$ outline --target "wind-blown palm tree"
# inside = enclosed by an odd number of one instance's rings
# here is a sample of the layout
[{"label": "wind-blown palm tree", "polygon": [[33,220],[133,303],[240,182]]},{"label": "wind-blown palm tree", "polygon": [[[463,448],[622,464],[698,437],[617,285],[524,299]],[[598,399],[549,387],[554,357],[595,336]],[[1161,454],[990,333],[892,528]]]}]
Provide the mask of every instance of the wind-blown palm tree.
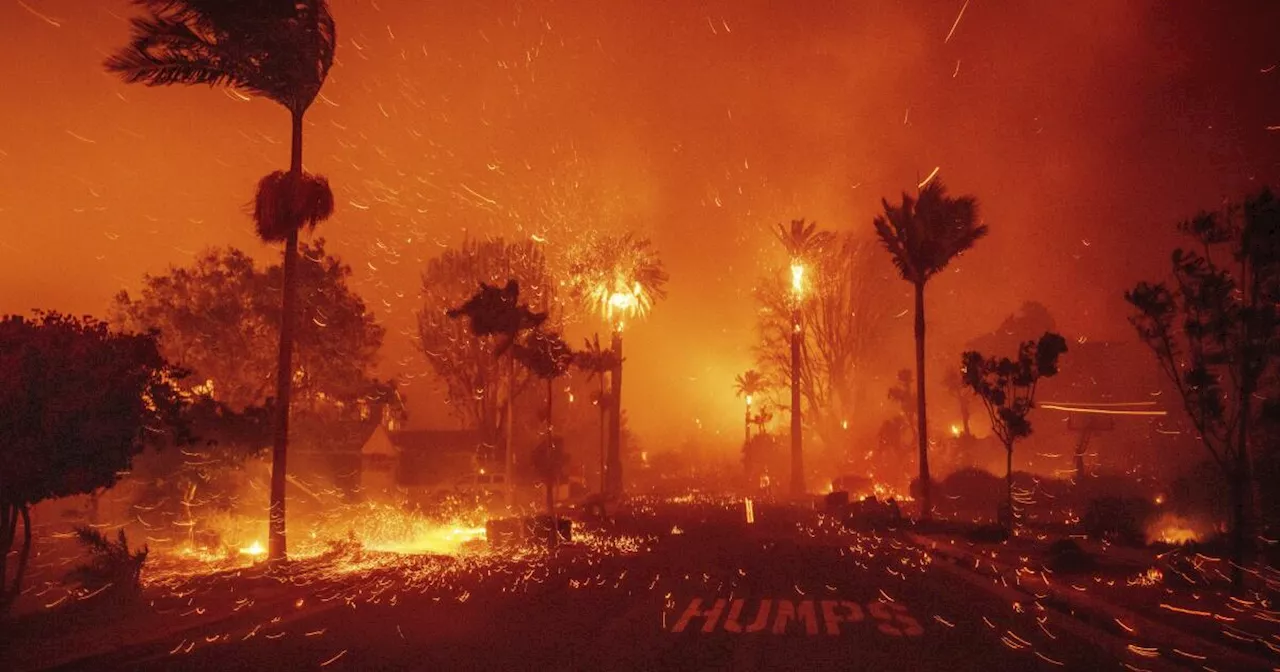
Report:
[{"label": "wind-blown palm tree", "polygon": [[903,279],[911,283],[915,290],[915,316],[917,407],[917,436],[919,451],[919,475],[923,518],[931,517],[931,494],[927,446],[928,442],[925,385],[925,317],[924,292],[927,282],[946,267],[951,260],[970,248],[988,232],[987,226],[977,223],[977,201],[972,196],[950,197],[941,181],[935,179],[922,188],[914,200],[904,192],[901,205],[896,206],[883,199],[884,214],[876,217],[874,223],[877,234]]},{"label": "wind-blown palm tree", "polygon": [[513,356],[531,373],[547,382],[547,404],[546,408],[547,432],[545,439],[535,451],[533,462],[544,481],[549,521],[548,546],[554,547],[559,535],[559,528],[554,505],[554,493],[567,462],[561,439],[555,435],[553,416],[554,384],[555,379],[567,373],[574,360],[574,354],[558,333],[545,331],[541,328],[532,330],[522,343],[516,343],[513,349]]},{"label": "wind-blown palm tree", "polygon": [[598,313],[612,328],[612,349],[614,357],[614,367],[610,374],[611,384],[611,407],[608,457],[606,470],[608,495],[619,495],[622,489],[621,435],[622,418],[621,403],[623,354],[622,349],[622,332],[627,320],[645,315],[657,300],[665,297],[665,285],[668,277],[661,260],[648,239],[636,237],[632,232],[619,235],[602,236],[578,251],[570,268],[574,296],[589,310]]},{"label": "wind-blown palm tree", "polygon": [[497,341],[494,353],[495,358],[507,355],[507,395],[505,415],[506,437],[504,448],[504,463],[505,496],[508,507],[514,502],[514,456],[511,430],[513,421],[512,414],[515,401],[514,368],[517,342],[522,333],[540,328],[547,318],[547,313],[536,313],[530,310],[526,304],[519,304],[519,283],[514,279],[509,279],[504,288],[480,282],[478,291],[461,306],[447,311],[446,315],[453,319],[465,317],[469,319],[471,332],[478,337],[493,336]]},{"label": "wind-blown palm tree", "polygon": [[600,460],[601,494],[605,493],[607,486],[606,482],[607,464],[606,417],[610,407],[608,394],[605,388],[605,375],[615,369],[618,364],[613,350],[603,348],[600,343],[599,334],[595,334],[592,339],[584,339],[584,349],[575,353],[574,363],[579,369],[588,373],[588,379],[594,378],[598,380],[599,388],[596,400],[600,416]]},{"label": "wind-blown palm tree", "polygon": [[750,427],[752,423],[751,408],[753,401],[762,392],[767,388],[767,382],[765,378],[759,371],[752,369],[736,376],[734,385],[736,396],[746,399],[745,424],[746,441],[750,441]]},{"label": "wind-blown palm tree", "polygon": [[792,324],[790,344],[791,354],[791,475],[790,488],[792,495],[802,495],[805,490],[802,444],[802,407],[800,383],[803,336],[801,321],[805,265],[812,267],[813,261],[825,247],[833,242],[834,235],[826,231],[818,231],[816,223],[801,219],[791,221],[790,226],[778,223],[775,233],[789,255],[792,278]]},{"label": "wind-blown palm tree", "polygon": [[150,86],[207,84],[231,86],[268,99],[286,108],[291,116],[290,171],[273,173],[260,181],[254,203],[254,218],[259,235],[265,242],[284,242],[282,305],[277,382],[277,416],[274,428],[268,559],[275,562],[286,558],[285,515],[285,481],[291,387],[298,231],[305,225],[311,228],[333,214],[333,195],[325,178],[303,172],[302,151],[303,117],[321,90],[333,61],[336,45],[335,24],[326,0],[133,0],[144,10],[144,16],[132,19],[131,43],[105,60],[105,67],[129,83],[143,83]]}]

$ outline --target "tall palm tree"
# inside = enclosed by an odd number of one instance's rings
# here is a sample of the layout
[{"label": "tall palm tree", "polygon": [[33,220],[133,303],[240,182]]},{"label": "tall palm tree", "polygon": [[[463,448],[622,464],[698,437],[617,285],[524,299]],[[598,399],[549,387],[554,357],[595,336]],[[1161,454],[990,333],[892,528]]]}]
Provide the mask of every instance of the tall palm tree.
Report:
[{"label": "tall palm tree", "polygon": [[915,290],[914,314],[915,318],[917,406],[917,436],[919,452],[919,476],[922,499],[922,518],[931,517],[931,493],[927,446],[928,442],[925,385],[925,341],[924,292],[927,282],[946,267],[952,259],[969,249],[988,232],[987,226],[977,223],[977,202],[973,196],[949,197],[941,180],[934,179],[921,189],[915,200],[904,192],[901,205],[896,206],[882,199],[884,214],[876,217],[874,223],[877,234],[903,279],[911,283]]},{"label": "tall palm tree", "polygon": [[597,400],[600,416],[600,473],[601,481],[600,488],[602,495],[606,490],[607,459],[606,424],[607,413],[610,407],[608,394],[605,388],[605,375],[617,367],[613,350],[603,348],[600,343],[599,334],[595,334],[592,339],[584,339],[584,349],[575,353],[574,363],[579,369],[588,373],[588,378],[597,378],[599,386]]},{"label": "tall palm tree", "polygon": [[750,441],[750,427],[752,423],[751,409],[753,398],[757,398],[760,393],[767,389],[767,382],[765,378],[759,371],[753,369],[740,374],[735,377],[735,391],[737,397],[746,399],[745,422],[745,440]]},{"label": "tall palm tree", "polygon": [[790,344],[791,364],[791,475],[790,490],[793,496],[805,493],[805,485],[803,465],[801,392],[800,385],[803,326],[801,321],[804,279],[806,264],[810,267],[823,248],[833,242],[834,235],[826,231],[819,231],[815,222],[809,222],[802,219],[791,221],[789,225],[778,224],[774,232],[790,258],[790,268],[792,276],[792,324]]},{"label": "tall palm tree", "polygon": [[286,558],[285,515],[285,481],[291,387],[298,231],[305,225],[312,228],[333,213],[333,196],[325,177],[304,173],[302,158],[303,117],[320,92],[333,61],[336,45],[335,24],[326,0],[134,0],[144,11],[144,16],[132,19],[131,43],[108,58],[104,67],[130,83],[143,83],[150,86],[207,84],[231,86],[274,101],[288,110],[292,119],[290,171],[273,173],[260,181],[254,203],[254,218],[259,235],[265,242],[284,242],[282,304],[277,379],[277,416],[274,429],[269,524],[269,561],[280,561]]},{"label": "tall palm tree", "polygon": [[622,332],[627,321],[645,315],[657,300],[665,297],[665,284],[669,277],[651,241],[628,233],[602,236],[576,252],[570,267],[573,294],[587,309],[598,313],[612,328],[613,369],[611,373],[609,445],[606,470],[608,494],[619,495],[622,489],[621,430],[622,423],[621,406],[623,351]]}]

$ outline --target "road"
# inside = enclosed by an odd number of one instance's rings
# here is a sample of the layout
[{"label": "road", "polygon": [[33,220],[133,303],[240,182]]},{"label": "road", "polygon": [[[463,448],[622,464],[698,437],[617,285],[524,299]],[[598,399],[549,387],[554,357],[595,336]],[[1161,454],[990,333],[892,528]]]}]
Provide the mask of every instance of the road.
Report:
[{"label": "road", "polygon": [[823,669],[948,670],[1122,669],[1122,663],[1157,669],[1060,613],[1041,610],[932,557],[892,531],[852,533],[795,508],[762,508],[750,526],[736,505],[655,503],[614,530],[644,540],[635,553],[562,550],[555,559],[475,565],[471,570],[440,579],[431,568],[376,569],[334,580],[295,579],[273,598],[264,597],[215,621],[70,665],[65,669],[342,670],[811,670]]}]

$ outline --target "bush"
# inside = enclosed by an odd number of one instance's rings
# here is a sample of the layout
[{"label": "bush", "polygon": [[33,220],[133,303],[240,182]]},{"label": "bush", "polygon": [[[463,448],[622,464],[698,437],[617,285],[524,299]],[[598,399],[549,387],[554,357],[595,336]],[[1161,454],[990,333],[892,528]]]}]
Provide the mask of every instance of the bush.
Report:
[{"label": "bush", "polygon": [[76,568],[69,576],[91,592],[108,588],[115,594],[135,594],[141,591],[141,573],[150,549],[144,545],[140,550],[130,551],[124,529],[119,530],[117,540],[113,542],[98,530],[84,525],[75,529],[76,540],[91,554],[89,562]]},{"label": "bush", "polygon": [[1138,546],[1145,545],[1147,524],[1154,514],[1154,505],[1149,499],[1133,497],[1103,497],[1090,501],[1082,522],[1084,532],[1091,538]]},{"label": "bush", "polygon": [[1089,571],[1094,568],[1095,564],[1094,560],[1075,540],[1064,538],[1053,542],[1047,549],[1047,567],[1056,572],[1068,573]]}]

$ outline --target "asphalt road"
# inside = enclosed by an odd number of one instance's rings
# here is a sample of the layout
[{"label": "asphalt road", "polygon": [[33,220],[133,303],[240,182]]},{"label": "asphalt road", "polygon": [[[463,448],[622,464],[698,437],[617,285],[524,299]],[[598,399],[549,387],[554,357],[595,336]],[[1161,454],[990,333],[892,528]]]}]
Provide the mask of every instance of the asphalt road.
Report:
[{"label": "asphalt road", "polygon": [[638,515],[621,520],[614,532],[645,539],[635,554],[564,549],[556,557],[474,565],[471,570],[442,577],[434,565],[376,569],[332,579],[298,578],[222,618],[70,665],[63,669],[206,670],[800,670],[839,669],[896,670],[1096,670],[1156,668],[1057,611],[1044,611],[952,566],[945,566],[892,531],[852,533],[793,508],[762,509],[748,526],[740,509],[711,504],[653,502]]}]

